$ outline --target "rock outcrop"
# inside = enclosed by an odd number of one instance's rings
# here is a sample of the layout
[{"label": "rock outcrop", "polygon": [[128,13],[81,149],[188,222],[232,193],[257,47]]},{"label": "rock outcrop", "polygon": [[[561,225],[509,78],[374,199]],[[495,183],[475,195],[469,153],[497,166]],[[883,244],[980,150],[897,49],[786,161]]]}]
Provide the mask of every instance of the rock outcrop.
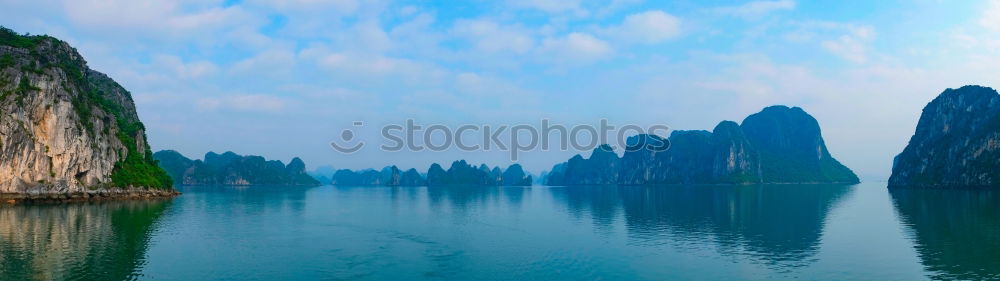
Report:
[{"label": "rock outcrop", "polygon": [[488,167],[484,164],[477,168],[463,160],[453,162],[447,171],[446,184],[453,185],[480,185],[491,186],[496,185],[496,175],[493,175]]},{"label": "rock outcrop", "polygon": [[533,178],[525,172],[519,164],[513,164],[504,171],[498,167],[490,168],[484,164],[477,167],[470,164],[463,160],[453,162],[448,170],[443,169],[439,164],[432,164],[428,170],[426,178],[415,169],[409,169],[403,172],[395,166],[388,166],[379,171],[371,169],[356,171],[345,169],[336,171],[332,177],[332,184],[348,186],[426,186],[462,185],[477,186],[531,186]]},{"label": "rock outcrop", "polygon": [[294,158],[286,165],[276,160],[267,160],[260,156],[243,156],[230,152],[219,154],[212,152],[206,153],[204,160],[192,160],[175,151],[168,150],[158,152],[152,155],[168,173],[173,180],[179,184],[188,185],[298,185],[315,186],[321,184],[307,174],[304,162],[298,158]]},{"label": "rock outcrop", "polygon": [[6,28],[0,28],[0,193],[79,193],[90,190],[113,188],[148,189],[172,189],[171,178],[156,165],[146,139],[145,128],[139,119],[130,93],[109,77],[88,67],[86,62],[75,49],[66,43],[53,37],[19,35]]},{"label": "rock outcrop", "polygon": [[890,187],[914,186],[919,187],[1000,187],[1000,96],[994,89],[980,86],[965,86],[958,89],[947,89],[925,107],[919,120],[914,134],[905,148],[895,159],[889,183]]},{"label": "rock outcrop", "polygon": [[448,172],[443,169],[439,164],[434,163],[429,167],[426,178],[426,182],[428,186],[433,186],[444,185],[448,184]]},{"label": "rock outcrop", "polygon": [[775,183],[855,183],[859,181],[856,175],[849,169],[831,156],[822,137],[820,127],[816,119],[798,107],[773,106],[764,109],[759,113],[748,116],[743,122],[741,127],[748,140],[759,152],[761,164],[760,166],[762,182]]},{"label": "rock outcrop", "polygon": [[[511,172],[508,173],[498,167],[490,168],[483,163],[477,168],[463,160],[453,162],[448,170],[441,169],[441,166],[435,163],[429,169],[427,175],[427,186],[457,185],[482,186],[498,186],[509,185],[513,186],[530,185],[531,177],[525,175],[520,165],[514,164],[507,169]],[[504,183],[508,175],[513,182],[509,184]]]},{"label": "rock outcrop", "polygon": [[400,179],[399,186],[423,186],[427,184],[426,181],[420,173],[415,169],[411,168],[403,173]]},{"label": "rock outcrop", "polygon": [[579,154],[553,168],[546,180],[547,185],[604,185],[613,184],[636,185],[661,184],[743,184],[768,183],[859,183],[856,175],[830,155],[822,138],[817,120],[798,107],[792,108],[784,106],[772,106],[746,118],[741,125],[731,121],[722,121],[711,132],[699,130],[691,131],[674,131],[667,140],[659,136],[646,134],[630,137],[627,141],[627,147],[621,158],[609,146],[603,145],[593,151],[590,158],[585,159]]},{"label": "rock outcrop", "polygon": [[590,157],[586,159],[579,155],[573,157],[567,161],[563,172],[564,180],[564,184],[573,185],[592,185],[615,184],[618,180],[620,159],[610,146],[606,145],[602,145],[593,150]]},{"label": "rock outcrop", "polygon": [[[565,181],[566,178],[567,162],[555,164],[550,171],[543,173],[541,181],[543,185],[560,186],[568,184]],[[575,155],[574,158],[578,158]]]},{"label": "rock outcrop", "polygon": [[[388,166],[380,170],[367,169],[359,171],[354,171],[347,169],[341,169],[336,171],[331,178],[331,184],[335,185],[350,186],[399,186],[420,183],[423,179],[412,179],[412,175],[404,174],[395,166]],[[407,177],[404,180],[404,175]]]},{"label": "rock outcrop", "polygon": [[453,185],[483,185],[492,186],[497,184],[497,179],[498,175],[493,174],[491,170],[486,166],[482,165],[478,168],[469,164],[465,160],[453,161],[448,170],[443,170],[440,165],[435,163],[429,168],[427,182],[428,186]]},{"label": "rock outcrop", "polygon": [[507,186],[531,186],[533,181],[532,176],[526,174],[520,164],[511,164],[507,169],[503,171],[501,181],[502,185]]}]

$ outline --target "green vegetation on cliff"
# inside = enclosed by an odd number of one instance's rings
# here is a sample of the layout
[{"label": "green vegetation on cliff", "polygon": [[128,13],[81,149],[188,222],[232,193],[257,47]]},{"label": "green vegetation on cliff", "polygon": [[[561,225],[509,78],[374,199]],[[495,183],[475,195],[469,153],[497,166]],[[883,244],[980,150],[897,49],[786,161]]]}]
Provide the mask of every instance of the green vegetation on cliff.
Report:
[{"label": "green vegetation on cliff", "polygon": [[[674,131],[668,139],[653,135],[641,135],[630,137],[628,141],[629,148],[620,159],[609,147],[596,148],[589,159],[578,154],[566,162],[555,166],[546,179],[547,185],[599,185],[614,184],[637,185],[666,184],[748,184],[771,183],[834,183],[851,184],[860,182],[858,177],[848,168],[832,157],[824,142],[818,121],[799,107],[772,106],[747,117],[741,124],[731,121],[721,121],[712,132],[700,130],[686,131]],[[646,144],[667,144],[667,150],[646,149]]]},{"label": "green vegetation on cliff", "polygon": [[321,185],[318,181],[306,173],[305,163],[299,158],[294,158],[286,165],[280,161],[274,160],[267,160],[260,156],[249,155],[244,156],[229,152],[219,154],[212,152],[206,153],[204,160],[192,160],[173,150],[157,151],[153,156],[176,183],[187,185],[297,185],[312,186]]},{"label": "green vegetation on cliff", "polygon": [[817,120],[799,107],[775,106],[770,106],[755,114],[748,116],[743,122],[741,127],[754,147],[760,152],[762,176],[765,182],[793,183],[859,183],[858,177],[848,168],[831,156],[822,137],[820,127]]},{"label": "green vegetation on cliff", "polygon": [[1000,184],[1000,103],[1000,95],[994,88],[973,85],[969,85],[954,89],[947,89],[925,106],[913,135],[905,148],[895,159],[889,183],[890,187],[985,188],[997,188]]},{"label": "green vegetation on cliff", "polygon": [[[22,35],[4,27],[0,27],[0,45],[26,50],[29,58],[19,63],[16,58],[7,53],[0,58],[0,69],[21,65],[19,72],[37,75],[48,75],[61,72],[65,77],[61,86],[71,97],[70,101],[78,121],[84,129],[84,134],[89,134],[92,139],[101,136],[112,136],[121,142],[125,149],[119,152],[120,157],[112,172],[110,185],[116,187],[126,187],[171,188],[173,183],[165,171],[158,166],[146,141],[145,128],[136,115],[130,93],[117,83],[105,75],[89,69],[85,61],[75,50],[66,43],[53,37],[44,35]],[[23,76],[14,91],[0,93],[0,102],[6,101],[9,96],[14,96],[17,105],[22,107],[24,98],[35,92],[40,90],[29,83],[28,76]],[[95,121],[100,121],[105,125],[101,131],[95,131]],[[0,77],[0,81],[8,84],[7,77]]]},{"label": "green vegetation on cliff", "polygon": [[[119,139],[128,149],[125,159],[119,161],[116,165],[111,176],[112,180],[112,185],[121,187],[130,186],[138,186],[156,188],[171,188],[173,184],[171,177],[167,174],[165,170],[159,167],[150,149],[146,148],[143,154],[139,154],[133,135],[138,134],[135,130],[131,134],[123,128],[117,135]],[[130,125],[142,127],[142,123],[136,122]]]}]

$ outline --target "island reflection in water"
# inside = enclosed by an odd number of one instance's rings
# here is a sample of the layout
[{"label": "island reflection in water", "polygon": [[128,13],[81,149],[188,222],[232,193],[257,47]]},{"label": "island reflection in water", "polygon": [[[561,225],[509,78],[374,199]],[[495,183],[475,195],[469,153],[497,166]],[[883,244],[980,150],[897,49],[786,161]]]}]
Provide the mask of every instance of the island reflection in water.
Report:
[{"label": "island reflection in water", "polygon": [[932,273],[930,278],[944,280],[1000,280],[1000,192],[991,190],[931,189],[891,189],[890,193],[897,211],[910,237],[925,268]]},{"label": "island reflection in water", "polygon": [[784,269],[808,265],[818,248],[828,212],[842,198],[853,190],[852,186],[838,185],[785,185],[751,186],[707,185],[703,186],[597,186],[582,188],[568,187],[553,190],[557,198],[564,202],[574,214],[589,212],[598,229],[605,228],[620,216],[624,219],[629,235],[637,243],[653,244],[668,243],[678,244],[679,248],[692,247],[704,247],[714,243],[720,254],[728,256],[742,256]]},{"label": "island reflection in water", "polygon": [[48,205],[0,206],[0,280],[133,280],[140,276],[136,273],[144,264],[150,237],[163,213],[170,205],[170,200],[118,201]]},{"label": "island reflection in water", "polygon": [[887,190],[883,184],[869,183],[854,186],[831,185],[492,187],[470,186],[422,187],[297,187],[277,186],[225,187],[203,186],[181,187],[183,195],[172,200],[0,207],[0,280],[208,280],[231,279],[288,280],[423,280],[660,280],[664,279],[755,280],[791,279],[832,280],[997,279],[1000,266],[997,192],[944,190]]}]

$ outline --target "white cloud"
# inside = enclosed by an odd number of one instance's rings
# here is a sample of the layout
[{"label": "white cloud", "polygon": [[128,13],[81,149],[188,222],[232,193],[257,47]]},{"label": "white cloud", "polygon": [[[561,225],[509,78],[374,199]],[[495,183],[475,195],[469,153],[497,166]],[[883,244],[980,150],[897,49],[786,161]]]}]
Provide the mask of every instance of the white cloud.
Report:
[{"label": "white cloud", "polygon": [[402,16],[409,16],[415,14],[421,9],[417,7],[412,5],[408,5],[400,8],[399,7],[398,13]]},{"label": "white cloud", "polygon": [[261,6],[276,9],[280,11],[309,12],[332,14],[349,14],[357,12],[361,5],[358,0],[248,0],[249,4]]},{"label": "white cloud", "polygon": [[624,20],[621,25],[609,28],[603,31],[604,33],[630,42],[647,43],[659,43],[678,36],[680,32],[681,19],[659,10],[654,10],[628,15]]},{"label": "white cloud", "polygon": [[236,29],[242,26],[253,25],[257,23],[253,16],[238,6],[224,7],[212,7],[198,6],[197,1],[190,7],[183,5],[192,3],[159,0],[145,1],[117,0],[75,0],[66,2],[64,9],[69,20],[76,25],[108,33],[116,33],[127,32],[134,36],[141,36],[149,38],[178,37],[192,37],[196,35],[211,34],[218,37],[220,30]]},{"label": "white cloud", "polygon": [[[399,97],[400,102],[392,111],[428,120],[454,121],[457,116],[474,116],[488,120],[499,120],[515,118],[522,118],[539,115],[539,106],[538,92],[523,88],[516,84],[499,77],[471,72],[449,73],[441,86],[428,89],[415,89],[408,91]],[[434,108],[446,107],[450,109],[446,113]]]},{"label": "white cloud", "polygon": [[716,9],[717,12],[723,14],[746,18],[756,18],[775,11],[784,10],[793,10],[796,6],[796,2],[792,0],[775,0],[773,1],[755,1],[736,6],[721,7]]},{"label": "white cloud", "polygon": [[515,26],[502,26],[494,21],[480,19],[478,20],[460,20],[456,21],[452,28],[450,33],[456,36],[472,41],[478,49],[488,52],[510,51],[516,53],[525,53],[531,50],[535,44],[534,39],[522,28]]},{"label": "white cloud", "polygon": [[868,61],[868,43],[873,40],[875,35],[874,30],[870,27],[857,27],[847,34],[842,35],[836,39],[823,41],[820,45],[827,51],[846,60],[856,63],[864,63]]},{"label": "white cloud", "polygon": [[608,43],[587,33],[574,32],[565,36],[556,38],[549,38],[544,40],[541,47],[544,53],[555,56],[574,62],[585,62],[605,58],[613,52]]},{"label": "white cloud", "polygon": [[231,97],[229,101],[232,108],[241,110],[252,111],[257,111],[276,112],[285,108],[286,102],[282,99],[277,97],[264,95],[242,95],[240,96]]},{"label": "white cloud", "polygon": [[212,110],[225,109],[250,112],[268,112],[273,113],[282,111],[286,106],[287,102],[281,98],[273,96],[256,94],[250,94],[248,95],[235,95],[220,97],[208,97],[199,99],[195,102],[198,109],[205,110]]},{"label": "white cloud", "polygon": [[602,17],[614,14],[629,6],[640,4],[645,0],[611,0],[608,4],[603,6],[596,9],[595,14],[598,17]]},{"label": "white cloud", "polygon": [[271,77],[281,74],[290,74],[298,61],[295,53],[284,49],[274,49],[261,52],[250,57],[239,61],[232,65],[231,72],[239,74],[264,75]]},{"label": "white cloud", "polygon": [[395,72],[405,71],[409,68],[413,67],[413,63],[405,59],[399,59],[378,55],[370,55],[347,53],[328,53],[323,56],[317,61],[320,65],[332,70],[347,71],[375,75],[384,75],[391,74]]},{"label": "white cloud", "polygon": [[164,16],[174,13],[177,8],[177,3],[168,1],[93,1],[84,0],[80,1],[66,1],[65,10],[70,19],[77,24],[119,27],[124,26],[136,26],[136,27],[158,23],[162,23]]},{"label": "white cloud", "polygon": [[367,21],[357,25],[354,27],[356,35],[349,38],[353,41],[355,40],[362,44],[369,51],[380,51],[390,48],[392,43],[388,36],[377,21]]},{"label": "white cloud", "polygon": [[391,77],[401,79],[408,82],[414,82],[425,83],[429,81],[438,81],[444,76],[446,71],[434,64],[411,59],[395,57],[377,53],[363,53],[348,51],[335,51],[326,46],[315,46],[299,51],[298,58],[304,61],[311,61],[322,70],[336,73],[339,78],[344,79],[348,77],[353,78],[359,78],[382,79]]},{"label": "white cloud", "polygon": [[522,8],[535,9],[551,13],[573,12],[579,15],[584,15],[588,12],[581,8],[581,0],[514,0],[508,3],[515,7]]},{"label": "white cloud", "polygon": [[1000,31],[1000,0],[993,0],[989,2],[989,6],[984,12],[979,21],[979,24],[993,31]]},{"label": "white cloud", "polygon": [[208,61],[201,61],[183,62],[179,57],[167,55],[159,55],[154,58],[154,64],[173,73],[178,78],[186,78],[190,79],[195,78],[199,78],[216,73],[218,71],[218,67],[213,63]]},{"label": "white cloud", "polygon": [[[521,87],[498,77],[486,76],[477,73],[463,72],[454,76],[455,93],[460,96],[458,107],[467,107],[470,103],[478,103],[478,107],[468,108],[478,112],[470,112],[493,117],[490,119],[497,119],[512,115],[519,116],[530,116],[529,112],[537,109],[538,102],[538,93]],[[474,102],[464,97],[473,97]]]}]

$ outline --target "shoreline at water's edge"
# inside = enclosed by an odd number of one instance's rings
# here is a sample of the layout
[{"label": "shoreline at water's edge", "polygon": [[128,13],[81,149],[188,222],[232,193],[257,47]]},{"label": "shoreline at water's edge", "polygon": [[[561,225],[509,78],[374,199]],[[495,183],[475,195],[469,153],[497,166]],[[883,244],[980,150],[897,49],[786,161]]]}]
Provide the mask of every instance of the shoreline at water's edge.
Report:
[{"label": "shoreline at water's edge", "polygon": [[132,188],[128,189],[104,189],[75,192],[30,192],[8,193],[0,193],[0,205],[4,204],[8,205],[29,203],[63,203],[114,200],[138,200],[172,198],[181,194],[179,191],[172,189],[145,189]]},{"label": "shoreline at water's edge", "polygon": [[[320,186],[334,186],[357,187],[460,187],[464,186],[487,187],[562,187],[589,186],[612,186],[633,187],[656,186],[743,186],[766,185],[857,185],[863,182],[772,182],[770,183],[675,183],[653,184],[583,184],[561,185],[548,185],[544,184],[524,185],[481,185],[459,184],[422,185],[402,185],[398,186],[380,185],[349,185],[327,184]],[[869,181],[872,182],[883,182],[881,181]]]},{"label": "shoreline at water's edge", "polygon": [[1000,186],[996,185],[959,185],[937,184],[911,184],[907,185],[893,184],[888,184],[886,189],[927,189],[950,190],[1000,190]]},{"label": "shoreline at water's edge", "polygon": [[674,183],[652,184],[584,184],[562,185],[536,185],[539,186],[585,186],[640,186],[638,187],[647,186],[742,186],[765,185],[856,185],[862,182],[769,182],[767,183]]},{"label": "shoreline at water's edge", "polygon": [[178,184],[174,187],[180,186],[191,187],[220,186],[233,187],[244,187],[265,186],[278,186],[301,187],[313,187],[324,186],[324,184],[315,185],[309,184]]}]

